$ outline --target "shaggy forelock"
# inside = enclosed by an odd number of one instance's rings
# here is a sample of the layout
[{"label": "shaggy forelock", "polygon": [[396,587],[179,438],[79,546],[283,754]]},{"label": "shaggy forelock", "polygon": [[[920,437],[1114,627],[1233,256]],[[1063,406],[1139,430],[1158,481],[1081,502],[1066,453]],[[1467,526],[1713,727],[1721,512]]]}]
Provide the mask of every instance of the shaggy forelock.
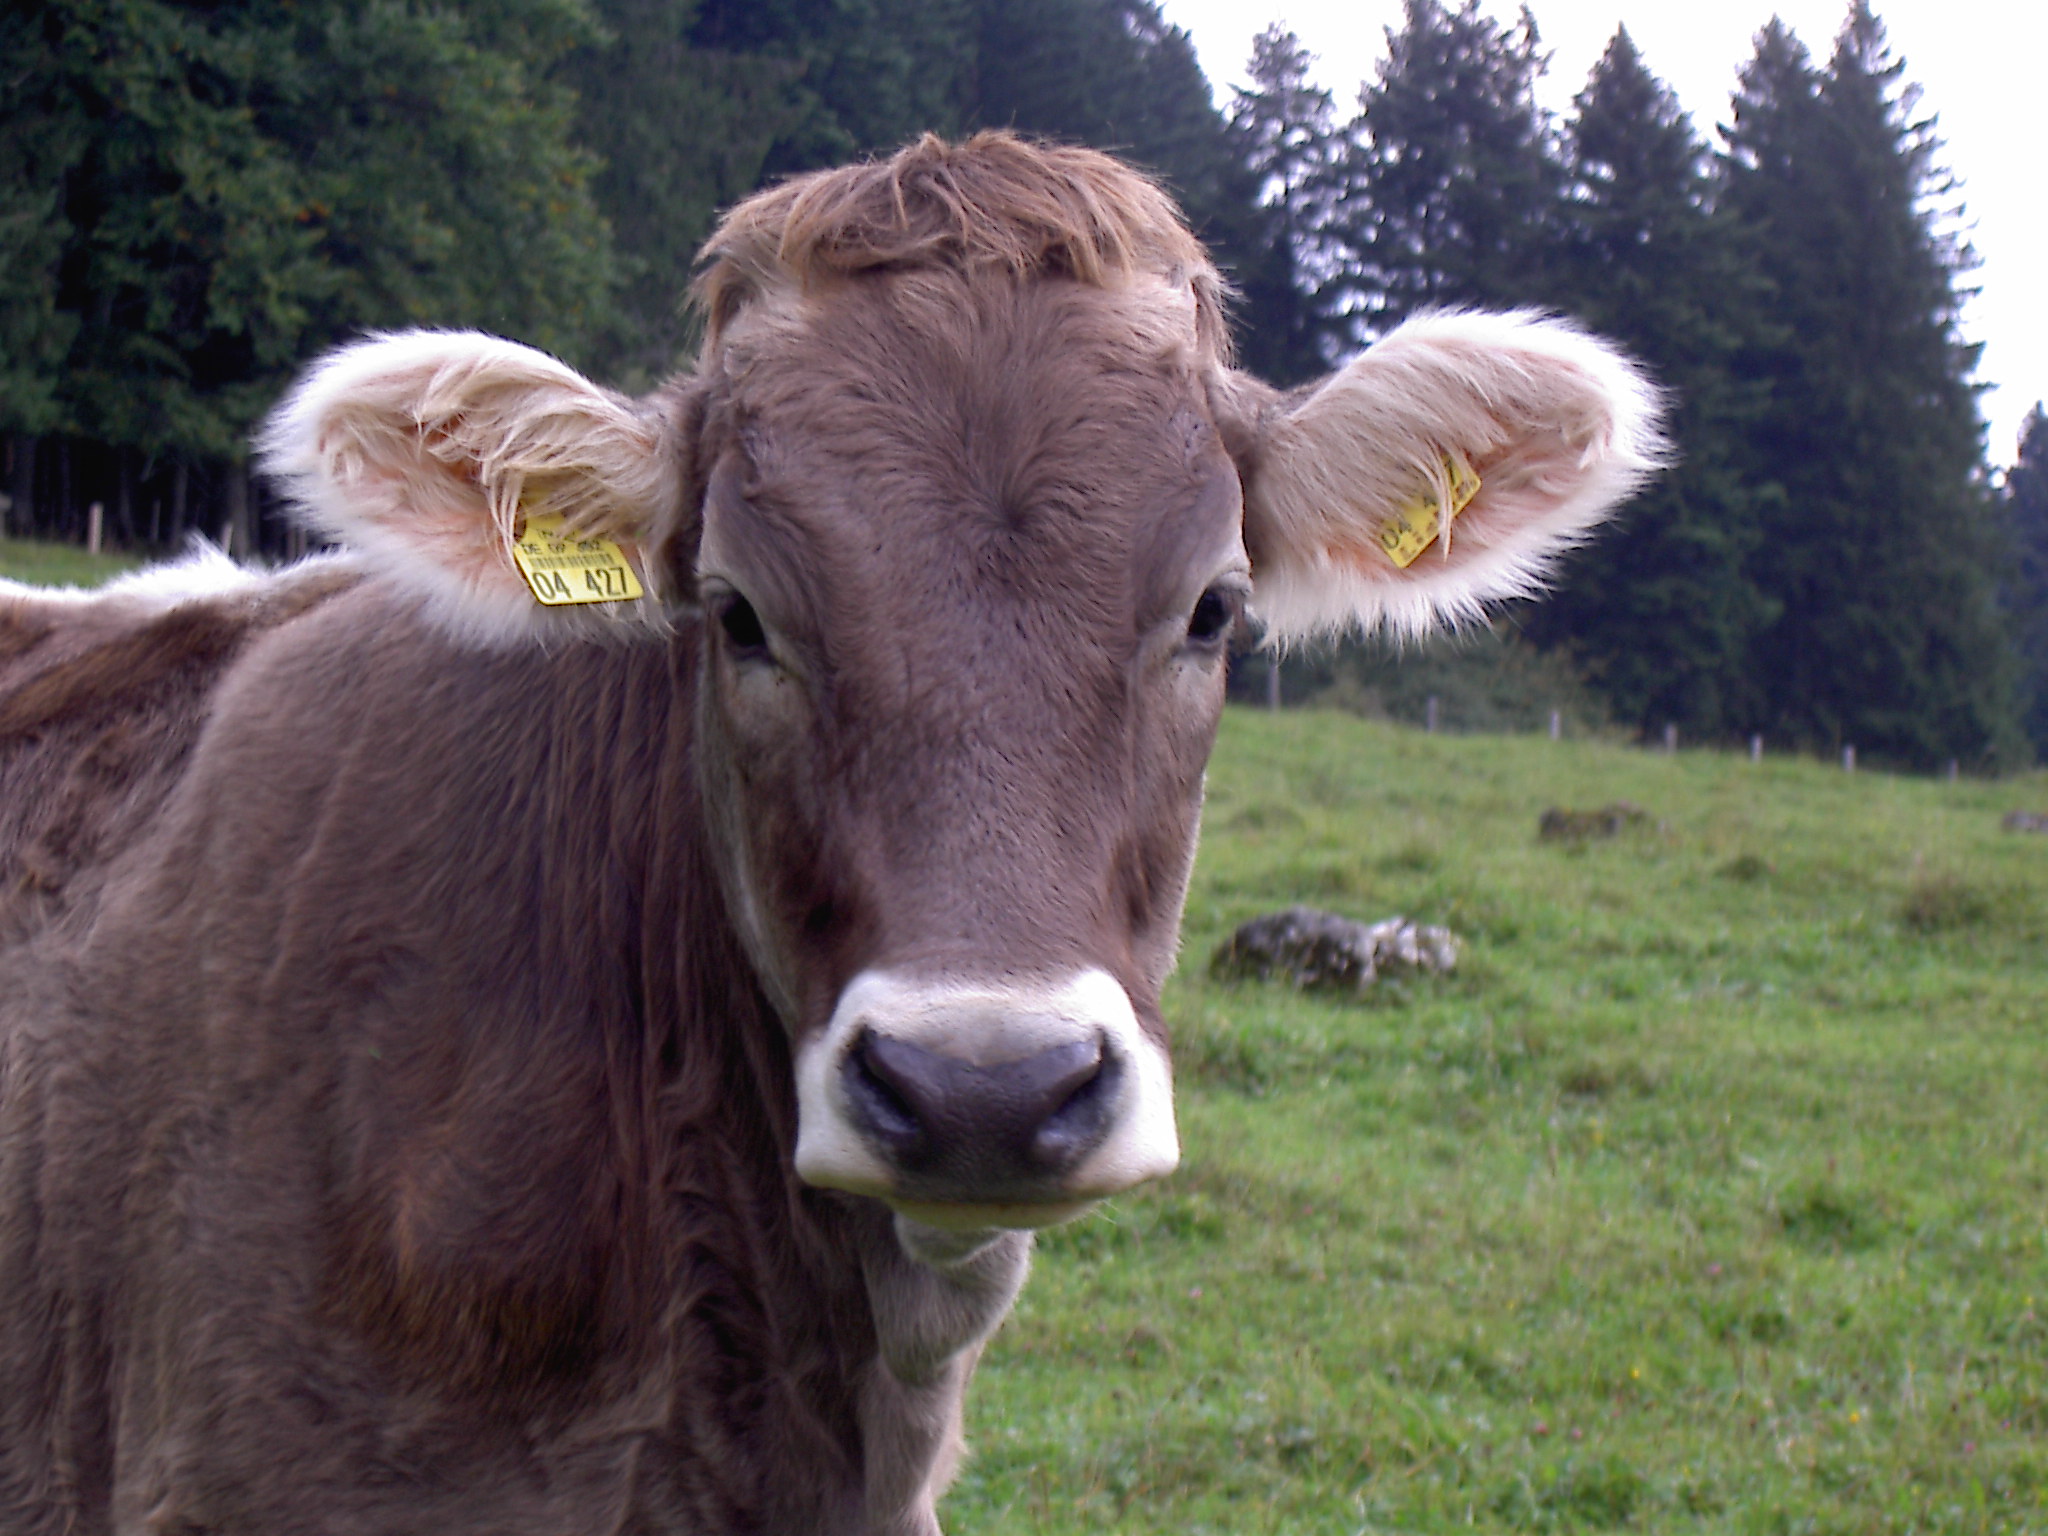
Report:
[{"label": "shaggy forelock", "polygon": [[1189,290],[1194,300],[1197,347],[1214,363],[1227,362],[1228,338],[1223,313],[1225,285],[1168,195],[1146,176],[1094,150],[1032,142],[992,130],[955,145],[930,134],[887,159],[800,176],[747,199],[730,212],[705,246],[693,297],[706,319],[707,350],[717,350],[724,332],[749,304],[776,289],[811,292],[836,278],[878,271],[950,270],[968,278],[1020,281],[1058,275],[1093,287],[1115,288],[1149,276]]}]

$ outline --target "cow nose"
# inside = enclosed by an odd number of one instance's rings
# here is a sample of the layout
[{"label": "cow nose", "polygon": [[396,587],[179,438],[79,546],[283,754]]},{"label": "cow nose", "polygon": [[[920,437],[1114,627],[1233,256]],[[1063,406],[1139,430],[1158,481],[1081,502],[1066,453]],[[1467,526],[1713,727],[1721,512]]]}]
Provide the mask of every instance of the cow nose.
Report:
[{"label": "cow nose", "polygon": [[1068,1171],[1102,1140],[1110,1125],[1121,1068],[1099,1036],[1055,1046],[1024,1058],[985,1066],[977,1064],[864,1029],[843,1061],[842,1079],[855,1122],[906,1173],[972,1180],[1057,1176]]}]

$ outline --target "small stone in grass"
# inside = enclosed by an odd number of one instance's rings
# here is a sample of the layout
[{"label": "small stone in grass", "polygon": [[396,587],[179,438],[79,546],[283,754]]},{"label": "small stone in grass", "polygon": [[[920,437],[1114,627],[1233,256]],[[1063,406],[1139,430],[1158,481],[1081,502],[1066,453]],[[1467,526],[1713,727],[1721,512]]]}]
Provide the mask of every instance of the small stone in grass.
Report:
[{"label": "small stone in grass", "polygon": [[1455,966],[1459,942],[1447,928],[1418,924],[1397,915],[1369,925],[1312,908],[1294,907],[1247,921],[1218,949],[1210,965],[1215,974],[1286,980],[1298,988],[1364,992],[1383,976],[1421,972],[1447,972]]}]

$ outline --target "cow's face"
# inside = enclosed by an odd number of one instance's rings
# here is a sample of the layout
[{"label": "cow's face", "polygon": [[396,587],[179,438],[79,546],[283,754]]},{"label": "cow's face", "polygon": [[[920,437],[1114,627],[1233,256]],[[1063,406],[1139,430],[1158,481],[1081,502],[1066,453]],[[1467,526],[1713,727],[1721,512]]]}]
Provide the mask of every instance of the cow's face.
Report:
[{"label": "cow's face", "polygon": [[868,278],[734,330],[704,374],[702,525],[689,574],[704,609],[700,753],[733,905],[762,976],[796,1036],[800,1174],[813,1183],[882,1196],[937,1221],[1035,1224],[1174,1166],[1177,1151],[1160,989],[1171,966],[1229,644],[1251,595],[1239,476],[1210,417],[1183,296],[1162,288],[1115,294],[1077,284]]},{"label": "cow's face", "polygon": [[[573,631],[678,631],[699,670],[699,777],[733,919],[792,1038],[798,1106],[797,1172],[811,1183],[875,1196],[931,1226],[1039,1225],[1172,1167],[1178,1158],[1160,988],[1171,964],[1229,643],[1249,605],[1276,639],[1381,624],[1413,632],[1521,591],[1635,483],[1655,457],[1654,396],[1613,352],[1568,327],[1524,316],[1436,316],[1405,326],[1315,389],[1284,398],[1222,365],[1211,272],[1177,224],[1130,233],[1132,249],[1173,247],[1158,266],[1110,249],[1037,273],[907,257],[803,282],[776,267],[808,192],[716,251],[745,278],[713,298],[711,339],[696,371],[644,404],[609,395],[548,358],[488,337],[423,333],[371,341],[330,358],[274,419],[263,448],[312,521],[424,595],[429,612],[477,644],[526,644]],[[542,509],[628,544],[653,594],[638,606],[592,613],[540,608],[513,571],[506,547],[521,514]],[[1099,156],[1010,146],[1017,175],[1078,175],[1052,189],[1094,220],[1130,177]],[[906,207],[901,185],[847,223],[828,178],[814,238],[882,228]],[[1429,508],[1476,475],[1478,493],[1420,549]],[[942,207],[934,242],[963,239]],[[1132,207],[1165,205],[1137,182]]]}]

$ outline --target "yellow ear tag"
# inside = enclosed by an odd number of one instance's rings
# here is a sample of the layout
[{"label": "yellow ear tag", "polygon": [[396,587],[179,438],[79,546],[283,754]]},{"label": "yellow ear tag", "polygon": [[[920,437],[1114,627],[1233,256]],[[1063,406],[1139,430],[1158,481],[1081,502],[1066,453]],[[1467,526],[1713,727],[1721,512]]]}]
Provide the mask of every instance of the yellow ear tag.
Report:
[{"label": "yellow ear tag", "polygon": [[1446,499],[1441,503],[1434,488],[1426,488],[1397,505],[1394,514],[1380,530],[1378,537],[1383,550],[1398,567],[1405,569],[1438,540],[1444,522],[1462,512],[1482,487],[1479,477],[1463,460],[1447,454],[1442,461],[1445,474]]},{"label": "yellow ear tag", "polygon": [[524,525],[512,548],[514,561],[539,603],[550,606],[621,602],[639,599],[644,592],[627,557],[619,544],[605,538],[566,538],[560,531],[565,519],[559,514],[526,514]]}]

